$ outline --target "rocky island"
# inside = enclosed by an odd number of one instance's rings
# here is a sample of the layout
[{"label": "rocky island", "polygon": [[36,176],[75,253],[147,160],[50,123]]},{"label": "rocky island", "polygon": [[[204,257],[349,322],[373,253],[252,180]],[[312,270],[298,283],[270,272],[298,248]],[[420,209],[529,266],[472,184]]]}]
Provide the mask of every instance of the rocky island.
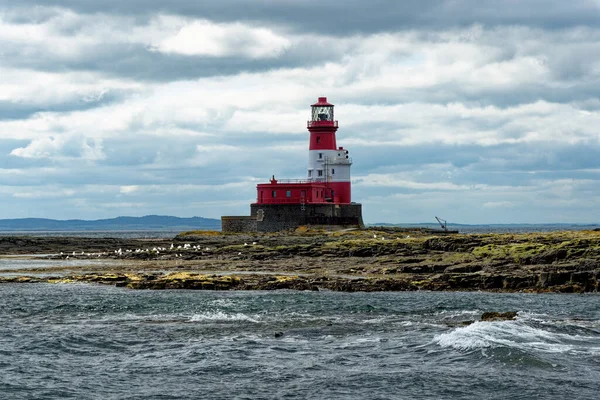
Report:
[{"label": "rocky island", "polygon": [[[400,291],[417,290],[533,292],[597,292],[600,269],[600,232],[596,230],[517,234],[452,234],[424,229],[378,228],[329,232],[301,227],[293,232],[277,233],[224,233],[212,231],[196,231],[183,233],[171,239],[136,239],[14,236],[0,237],[0,257],[21,260],[19,267],[1,271],[0,283],[93,283],[113,285],[136,289],[266,290],[281,289],[351,291]],[[44,269],[33,267],[38,260],[45,260]]]}]

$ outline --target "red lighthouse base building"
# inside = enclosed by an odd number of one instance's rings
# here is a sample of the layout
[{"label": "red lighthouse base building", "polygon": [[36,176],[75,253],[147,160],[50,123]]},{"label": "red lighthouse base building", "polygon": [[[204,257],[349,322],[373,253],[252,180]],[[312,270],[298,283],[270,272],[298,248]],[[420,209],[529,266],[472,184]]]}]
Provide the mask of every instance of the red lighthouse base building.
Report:
[{"label": "red lighthouse base building", "polygon": [[269,232],[292,229],[305,225],[316,226],[362,227],[362,205],[351,201],[351,192],[350,169],[352,162],[348,150],[337,146],[336,137],[339,122],[334,119],[333,104],[328,103],[326,97],[320,97],[317,102],[311,106],[312,112],[308,127],[310,133],[308,166],[306,178],[292,180],[271,178],[270,183],[257,184],[257,201],[251,205],[251,216],[222,216],[222,231],[227,232]]}]

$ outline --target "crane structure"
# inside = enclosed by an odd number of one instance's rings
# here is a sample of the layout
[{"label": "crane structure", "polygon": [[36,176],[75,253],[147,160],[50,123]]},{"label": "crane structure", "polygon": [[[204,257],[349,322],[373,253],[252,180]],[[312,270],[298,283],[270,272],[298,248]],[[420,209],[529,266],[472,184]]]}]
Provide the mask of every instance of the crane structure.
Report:
[{"label": "crane structure", "polygon": [[448,231],[447,226],[447,221],[436,216],[437,217],[435,217],[438,222],[443,230],[446,232]]}]

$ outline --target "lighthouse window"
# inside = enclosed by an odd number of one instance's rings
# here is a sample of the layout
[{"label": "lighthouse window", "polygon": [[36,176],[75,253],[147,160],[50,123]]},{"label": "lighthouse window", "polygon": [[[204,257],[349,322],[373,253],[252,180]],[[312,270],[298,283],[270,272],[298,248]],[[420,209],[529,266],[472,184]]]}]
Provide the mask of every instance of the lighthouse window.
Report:
[{"label": "lighthouse window", "polygon": [[323,157],[323,153],[319,153],[318,157],[319,155],[319,159],[322,159]]},{"label": "lighthouse window", "polygon": [[272,192],[272,198],[276,198],[276,192],[274,189]]},{"label": "lighthouse window", "polygon": [[315,121],[333,121],[333,107],[331,106],[313,106],[312,111],[312,120]]},{"label": "lighthouse window", "polygon": [[323,176],[323,170],[318,170],[318,176],[321,177]]},{"label": "lighthouse window", "polygon": [[289,197],[287,198],[291,197],[291,192],[292,191],[288,190],[286,192],[286,197]]},{"label": "lighthouse window", "polygon": [[335,174],[335,169],[332,168],[332,175]]},{"label": "lighthouse window", "polygon": [[312,170],[308,170],[308,177],[312,177]]}]

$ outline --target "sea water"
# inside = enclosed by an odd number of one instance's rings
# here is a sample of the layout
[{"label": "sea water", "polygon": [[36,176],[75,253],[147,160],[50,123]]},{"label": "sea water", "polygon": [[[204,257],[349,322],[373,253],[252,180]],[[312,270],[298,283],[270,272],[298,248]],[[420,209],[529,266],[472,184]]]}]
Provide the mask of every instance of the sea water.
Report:
[{"label": "sea water", "polygon": [[[191,399],[210,398],[269,399],[274,398],[355,399],[596,399],[600,389],[600,297],[595,294],[519,294],[412,292],[391,293],[279,292],[138,291],[98,285],[1,284],[0,290],[0,399]],[[463,326],[464,321],[478,320],[483,311],[519,311],[515,321],[478,322]]]}]

